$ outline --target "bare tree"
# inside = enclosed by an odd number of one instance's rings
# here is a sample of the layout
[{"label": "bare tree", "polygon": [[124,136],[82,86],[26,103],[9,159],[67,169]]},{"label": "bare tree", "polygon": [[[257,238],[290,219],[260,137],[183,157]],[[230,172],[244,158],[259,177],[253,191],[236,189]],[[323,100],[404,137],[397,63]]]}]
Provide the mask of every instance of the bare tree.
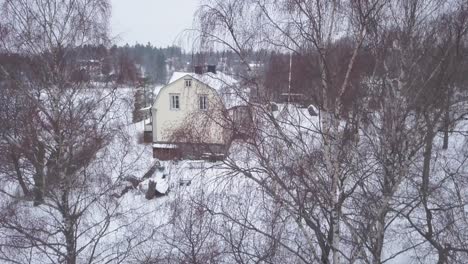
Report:
[{"label": "bare tree", "polygon": [[[3,77],[1,94],[6,103],[2,112],[0,122],[5,125],[0,138],[1,148],[7,150],[0,155],[3,162],[1,176],[10,178],[9,184],[2,187],[1,242],[2,246],[1,259],[13,263],[120,263],[129,256],[131,249],[141,242],[136,235],[126,236],[123,230],[127,225],[116,224],[126,213],[112,196],[126,172],[117,167],[109,169],[107,156],[114,155],[115,160],[123,159],[128,153],[112,153],[108,145],[115,139],[119,128],[115,109],[118,97],[117,87],[96,87],[87,80],[73,78],[75,72],[80,70],[79,48],[85,45],[108,44],[107,32],[110,5],[108,0],[57,1],[53,0],[35,1],[26,0],[16,1],[6,1],[2,2],[0,23],[7,34],[1,41],[0,49],[19,58],[19,68],[13,68],[1,63],[0,68]],[[109,237],[121,233],[125,240],[109,242]],[[30,208],[26,200],[32,200],[36,208]],[[21,192],[16,192],[16,186],[21,186]]]},{"label": "bare tree", "polygon": [[[452,105],[453,112],[460,104],[450,103],[455,93],[453,89],[458,67],[463,64],[460,56],[466,33],[465,3],[456,1],[449,5],[443,1],[432,0],[424,1],[231,1],[206,1],[200,10],[201,34],[202,44],[223,46],[235,52],[244,65],[249,68],[248,50],[266,47],[310,57],[312,63],[318,67],[320,74],[319,89],[313,88],[320,93],[319,117],[310,117],[304,109],[287,105],[278,112],[272,113],[267,100],[257,98],[249,104],[255,120],[254,131],[251,140],[243,143],[225,163],[235,176],[242,175],[260,188],[264,194],[277,202],[287,215],[292,217],[302,240],[307,242],[311,251],[294,250],[290,252],[305,262],[339,263],[344,259],[349,262],[383,263],[422,245],[428,242],[440,249],[441,256],[447,255],[446,247],[431,243],[428,238],[387,250],[390,237],[402,236],[396,226],[412,217],[405,213],[411,202],[398,199],[414,182],[414,170],[429,171],[430,162],[422,166],[418,162],[424,156],[431,160],[433,140],[443,128],[447,129],[450,114],[447,105]],[[265,81],[251,70],[249,76],[243,76],[244,85],[253,84],[261,91]],[[427,186],[430,181],[427,174],[416,186],[427,194],[431,193]],[[367,57],[371,70],[362,68],[357,62],[360,56]],[[242,153],[249,157],[242,161],[236,153]],[[292,249],[303,249],[302,243],[296,243]],[[306,252],[316,254],[311,260],[305,256]],[[285,236],[278,242],[284,247]],[[421,227],[425,230],[429,225],[425,223]],[[447,98],[441,103],[440,98]]]}]

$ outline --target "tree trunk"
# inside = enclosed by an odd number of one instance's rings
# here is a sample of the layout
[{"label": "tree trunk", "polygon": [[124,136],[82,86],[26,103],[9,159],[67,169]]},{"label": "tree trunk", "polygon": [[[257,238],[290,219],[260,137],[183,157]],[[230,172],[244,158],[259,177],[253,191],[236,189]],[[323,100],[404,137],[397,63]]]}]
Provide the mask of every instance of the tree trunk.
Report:
[{"label": "tree trunk", "polygon": [[443,145],[443,149],[446,150],[448,149],[449,139],[449,135],[450,117],[450,89],[447,89],[447,96],[445,108],[444,125],[444,130]]},{"label": "tree trunk", "polygon": [[429,194],[430,171],[432,152],[434,134],[431,126],[429,129],[430,130],[426,136],[425,143],[425,148],[423,156],[424,156],[423,166],[422,183],[421,189],[422,201],[424,206],[427,207],[428,198]]},{"label": "tree trunk", "polygon": [[341,238],[340,229],[341,205],[339,203],[340,196],[339,177],[338,145],[337,141],[338,123],[334,114],[326,113],[323,122],[323,126],[325,134],[324,148],[326,165],[327,169],[331,175],[331,208],[332,212],[331,221],[331,226],[332,234],[330,243],[332,252],[332,264],[340,264],[340,242]]},{"label": "tree trunk", "polygon": [[438,256],[438,260],[437,264],[447,264],[448,262],[448,250],[446,248],[442,248],[444,249],[439,250]]},{"label": "tree trunk", "polygon": [[44,201],[43,195],[44,183],[44,168],[42,167],[41,169],[40,167],[38,171],[36,168],[36,172],[33,177],[34,181],[34,206],[36,206],[41,205]]},{"label": "tree trunk", "polygon": [[337,202],[336,202],[333,210],[332,213],[332,225],[333,231],[332,246],[333,264],[339,264],[340,262],[340,242],[341,238],[340,231],[340,223],[341,209]]},{"label": "tree trunk", "polygon": [[35,172],[33,177],[34,183],[34,206],[37,206],[43,203],[44,200],[43,193],[45,186],[45,171],[44,173],[45,165],[45,150],[43,145],[39,144],[36,158],[34,162]]},{"label": "tree trunk", "polygon": [[65,229],[66,229],[64,233],[66,242],[66,252],[67,250],[66,257],[66,263],[69,264],[76,264],[76,260],[77,256],[76,251],[76,246],[75,235],[73,224],[71,219],[65,219]]},{"label": "tree trunk", "polygon": [[433,226],[433,215],[428,203],[430,178],[430,170],[432,154],[432,147],[434,135],[432,126],[429,125],[427,134],[425,140],[425,147],[423,156],[424,158],[423,163],[422,184],[420,192],[421,192],[421,198],[425,213],[426,229],[424,237],[438,250],[439,255],[439,263],[446,263],[444,262],[440,262],[441,260],[443,261],[443,254],[440,247],[437,246],[437,242],[433,238],[434,233]]},{"label": "tree trunk", "polygon": [[321,259],[321,263],[324,264],[328,264],[330,263],[329,260],[330,249],[329,248],[322,250]]},{"label": "tree trunk", "polygon": [[75,227],[76,223],[75,218],[71,213],[71,209],[69,205],[69,195],[68,186],[62,186],[63,190],[62,189],[61,205],[62,215],[64,224],[63,233],[65,238],[66,246],[66,264],[76,264],[77,254],[76,250]]},{"label": "tree trunk", "polygon": [[22,174],[19,162],[19,158],[14,151],[15,150],[11,150],[11,156],[10,156],[13,163],[16,174],[16,177],[21,188],[24,196],[27,197],[29,197],[30,193],[28,188],[27,187]]},{"label": "tree trunk", "polygon": [[378,218],[376,224],[375,241],[372,249],[373,259],[372,263],[375,264],[380,264],[381,262],[382,252],[384,243],[385,235],[385,220],[388,210],[384,209],[380,215],[378,215]]}]

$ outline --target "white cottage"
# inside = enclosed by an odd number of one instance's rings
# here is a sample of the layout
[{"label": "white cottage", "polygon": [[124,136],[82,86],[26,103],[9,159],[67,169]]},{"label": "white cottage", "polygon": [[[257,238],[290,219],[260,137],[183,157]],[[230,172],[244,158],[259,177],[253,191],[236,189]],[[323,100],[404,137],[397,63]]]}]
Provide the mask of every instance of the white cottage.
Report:
[{"label": "white cottage", "polygon": [[161,160],[168,160],[180,158],[224,157],[230,143],[231,137],[226,116],[227,109],[239,104],[241,99],[230,92],[236,84],[236,80],[229,76],[220,72],[213,71],[201,74],[181,72],[175,72],[168,83],[158,93],[151,110],[152,120],[153,156]]}]

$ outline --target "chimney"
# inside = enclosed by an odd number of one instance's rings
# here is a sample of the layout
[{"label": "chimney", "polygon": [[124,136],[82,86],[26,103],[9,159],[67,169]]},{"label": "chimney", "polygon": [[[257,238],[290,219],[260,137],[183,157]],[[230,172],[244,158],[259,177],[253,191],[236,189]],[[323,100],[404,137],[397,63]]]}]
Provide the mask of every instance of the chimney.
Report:
[{"label": "chimney", "polygon": [[195,69],[195,74],[203,74],[203,66],[198,65],[194,67]]},{"label": "chimney", "polygon": [[216,71],[216,65],[208,65],[207,68],[207,72],[210,72],[214,74],[218,73]]}]

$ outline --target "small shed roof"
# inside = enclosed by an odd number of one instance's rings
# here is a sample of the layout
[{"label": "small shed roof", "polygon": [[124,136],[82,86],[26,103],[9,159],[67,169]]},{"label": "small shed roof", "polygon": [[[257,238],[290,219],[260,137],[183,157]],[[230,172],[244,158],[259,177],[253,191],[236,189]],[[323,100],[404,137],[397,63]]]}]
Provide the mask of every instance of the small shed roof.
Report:
[{"label": "small shed roof", "polygon": [[151,106],[146,106],[148,107],[141,108],[140,111],[147,111],[151,109]]},{"label": "small shed roof", "polygon": [[176,149],[178,148],[176,144],[159,143],[155,143],[154,145],[153,143],[153,148],[166,149]]}]

